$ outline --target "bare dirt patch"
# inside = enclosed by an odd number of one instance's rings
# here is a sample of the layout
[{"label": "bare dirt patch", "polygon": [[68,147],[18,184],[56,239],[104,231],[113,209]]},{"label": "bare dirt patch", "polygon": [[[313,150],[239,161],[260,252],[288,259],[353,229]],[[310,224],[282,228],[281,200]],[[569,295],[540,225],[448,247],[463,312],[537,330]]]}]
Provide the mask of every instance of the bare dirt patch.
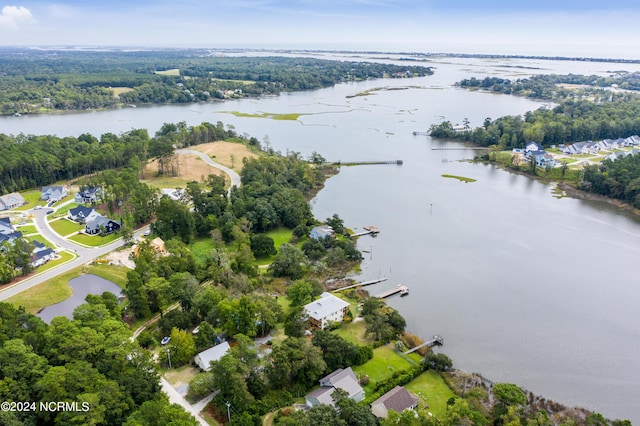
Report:
[{"label": "bare dirt patch", "polygon": [[144,170],[145,182],[151,185],[161,188],[168,188],[185,187],[187,182],[192,181],[201,181],[211,174],[222,176],[227,179],[226,174],[220,170],[207,164],[195,155],[176,155],[177,168],[178,176],[173,177],[168,175],[158,175],[158,166],[155,160],[147,164]]},{"label": "bare dirt patch", "polygon": [[132,252],[131,248],[120,251],[114,251],[107,254],[106,258],[111,264],[117,265],[124,266],[131,269],[135,269],[135,263],[129,258]]},{"label": "bare dirt patch", "polygon": [[215,163],[216,162],[228,167],[236,171],[241,171],[243,158],[257,158],[258,154],[254,153],[248,149],[245,145],[238,143],[220,141],[199,145],[191,148],[209,155]]}]

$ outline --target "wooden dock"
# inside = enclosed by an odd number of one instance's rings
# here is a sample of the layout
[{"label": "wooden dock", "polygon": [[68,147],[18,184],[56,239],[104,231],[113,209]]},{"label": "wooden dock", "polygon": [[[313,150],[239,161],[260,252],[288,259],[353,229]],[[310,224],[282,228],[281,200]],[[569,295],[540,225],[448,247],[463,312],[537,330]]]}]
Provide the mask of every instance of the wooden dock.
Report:
[{"label": "wooden dock", "polygon": [[429,136],[430,134],[429,132],[425,131],[413,131],[413,135],[416,136],[416,135],[421,136]]},{"label": "wooden dock", "polygon": [[386,298],[399,293],[402,295],[408,295],[409,291],[408,287],[402,284],[398,284],[397,286],[391,289],[382,292],[374,296],[374,297],[379,298]]},{"label": "wooden dock", "polygon": [[426,346],[429,347],[438,346],[442,346],[444,341],[443,337],[442,337],[438,335],[434,335],[432,339],[404,352],[405,355],[409,354],[418,350]]},{"label": "wooden dock", "polygon": [[378,234],[380,232],[378,228],[375,226],[365,226],[363,227],[364,231],[357,233],[351,234],[350,237],[357,237],[371,234],[374,235]]},{"label": "wooden dock", "polygon": [[379,283],[380,282],[386,281],[387,279],[386,277],[382,277],[377,279],[358,283],[333,290],[333,292],[336,292],[352,288],[358,287],[362,287]]}]

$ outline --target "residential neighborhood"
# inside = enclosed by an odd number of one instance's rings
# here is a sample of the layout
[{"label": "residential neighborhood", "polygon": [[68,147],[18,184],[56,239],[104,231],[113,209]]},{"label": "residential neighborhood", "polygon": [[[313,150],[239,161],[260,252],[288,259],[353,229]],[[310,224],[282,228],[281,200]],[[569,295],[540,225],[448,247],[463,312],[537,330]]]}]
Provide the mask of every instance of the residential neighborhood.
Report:
[{"label": "residential neighborhood", "polygon": [[513,154],[520,156],[520,162],[531,161],[535,161],[536,166],[543,168],[549,168],[558,167],[564,164],[581,166],[585,164],[591,164],[602,161],[606,159],[612,160],[640,153],[640,136],[636,135],[627,138],[611,139],[605,139],[598,142],[590,141],[578,142],[571,144],[563,144],[551,147],[546,151],[541,144],[534,142],[527,142],[525,149],[517,148],[512,149]]}]

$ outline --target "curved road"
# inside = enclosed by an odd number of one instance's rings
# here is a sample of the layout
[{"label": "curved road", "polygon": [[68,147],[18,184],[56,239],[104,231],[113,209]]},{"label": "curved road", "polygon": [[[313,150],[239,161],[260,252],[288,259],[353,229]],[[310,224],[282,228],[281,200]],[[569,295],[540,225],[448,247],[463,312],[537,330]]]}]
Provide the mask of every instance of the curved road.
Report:
[{"label": "curved road", "polygon": [[231,191],[231,187],[239,187],[241,184],[241,179],[238,173],[227,167],[215,162],[207,155],[199,151],[190,149],[179,149],[174,152],[185,155],[186,154],[196,155],[200,157],[205,163],[226,173],[229,177],[231,181],[231,185],[229,189],[229,193]]},{"label": "curved road", "polygon": [[[120,239],[106,245],[99,247],[84,247],[62,237],[51,229],[47,220],[47,212],[52,209],[46,208],[30,211],[34,216],[34,223],[39,233],[41,234],[57,248],[63,249],[76,254],[76,258],[70,261],[51,269],[21,281],[8,287],[0,292],[0,301],[4,300],[48,280],[69,270],[87,263],[112,251],[124,245],[124,241]],[[134,239],[138,238],[149,226],[138,229],[134,234]],[[67,203],[63,203],[60,207]]]}]

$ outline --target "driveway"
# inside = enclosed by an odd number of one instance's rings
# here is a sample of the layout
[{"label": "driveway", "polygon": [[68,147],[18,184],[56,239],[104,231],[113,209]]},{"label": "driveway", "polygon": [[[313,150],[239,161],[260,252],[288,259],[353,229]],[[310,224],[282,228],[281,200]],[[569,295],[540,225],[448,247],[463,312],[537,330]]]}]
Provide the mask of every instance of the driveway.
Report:
[{"label": "driveway", "polygon": [[215,162],[207,155],[199,151],[194,150],[190,149],[179,149],[175,151],[177,154],[190,155],[196,155],[199,157],[207,164],[222,171],[228,175],[231,181],[231,186],[229,190],[230,193],[231,187],[239,187],[241,184],[241,180],[240,176],[236,172],[229,168],[225,166]]}]

